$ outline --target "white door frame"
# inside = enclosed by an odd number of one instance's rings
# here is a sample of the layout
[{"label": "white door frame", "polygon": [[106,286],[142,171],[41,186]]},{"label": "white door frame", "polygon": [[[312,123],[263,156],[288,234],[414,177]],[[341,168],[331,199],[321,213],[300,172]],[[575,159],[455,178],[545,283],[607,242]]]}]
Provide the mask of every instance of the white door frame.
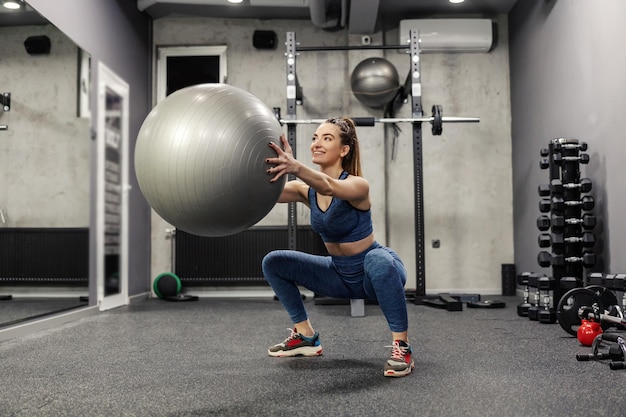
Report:
[{"label": "white door frame", "polygon": [[167,46],[157,48],[157,94],[156,99],[157,103],[165,98],[167,90],[167,57],[172,56],[219,56],[219,83],[226,83],[227,79],[226,50],[227,46],[177,46],[173,47]]},{"label": "white door frame", "polygon": [[[129,304],[128,289],[128,208],[129,176],[128,172],[129,118],[129,87],[127,83],[105,65],[99,61],[98,70],[97,141],[97,195],[96,236],[97,248],[96,253],[97,281],[97,302],[101,311]],[[111,144],[112,137],[119,146],[120,158],[119,174],[120,178],[120,185],[117,190],[108,189],[109,195],[117,193],[120,198],[119,211],[119,240],[118,244],[119,256],[119,293],[105,296],[105,256],[111,248],[110,242],[105,242],[106,224],[106,203],[105,196],[107,183],[105,174],[106,168],[106,160],[107,138]],[[121,122],[119,132],[107,130],[106,121],[107,115],[107,93],[112,93],[120,97],[122,104],[121,109],[115,110]]]}]

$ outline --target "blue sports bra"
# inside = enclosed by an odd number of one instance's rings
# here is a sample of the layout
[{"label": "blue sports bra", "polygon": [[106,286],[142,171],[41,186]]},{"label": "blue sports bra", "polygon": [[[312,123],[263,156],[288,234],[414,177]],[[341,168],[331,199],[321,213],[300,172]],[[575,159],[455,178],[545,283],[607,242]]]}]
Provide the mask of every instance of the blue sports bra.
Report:
[{"label": "blue sports bra", "polygon": [[[348,201],[335,198],[332,199],[330,204],[326,211],[322,211],[317,204],[317,192],[311,187],[309,187],[308,198],[311,211],[311,225],[313,230],[321,236],[324,242],[333,243],[355,242],[369,236],[373,231],[371,215],[371,210],[360,210],[351,205]],[[348,174],[345,170],[338,179],[342,180],[347,178]]]}]

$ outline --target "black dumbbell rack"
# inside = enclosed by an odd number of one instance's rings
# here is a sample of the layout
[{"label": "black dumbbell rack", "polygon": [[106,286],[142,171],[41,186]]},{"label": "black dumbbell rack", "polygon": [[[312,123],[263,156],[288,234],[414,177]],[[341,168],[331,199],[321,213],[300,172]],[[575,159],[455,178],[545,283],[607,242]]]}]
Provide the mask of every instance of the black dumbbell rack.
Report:
[{"label": "black dumbbell rack", "polygon": [[538,244],[541,249],[537,256],[538,264],[542,267],[552,267],[552,277],[543,274],[523,273],[518,276],[518,284],[527,286],[529,291],[542,297],[537,296],[533,305],[518,308],[518,314],[546,323],[556,323],[556,316],[554,308],[564,293],[571,289],[585,285],[585,269],[594,266],[596,258],[593,249],[595,237],[591,231],[595,225],[595,217],[591,213],[595,203],[592,196],[586,195],[591,191],[592,181],[587,178],[581,178],[579,165],[589,163],[589,155],[583,152],[587,150],[587,144],[574,139],[557,138],[552,140],[547,148],[541,150],[540,168],[549,170],[549,183],[539,185],[538,190],[540,198],[539,209],[542,214],[537,219],[537,226],[540,231],[538,238]]},{"label": "black dumbbell rack", "polygon": [[[583,152],[587,150],[587,144],[574,139],[557,138],[551,141],[548,148],[541,151],[541,155],[545,158],[540,163],[540,167],[549,171],[550,184],[539,186],[540,202],[539,207],[542,214],[536,222],[541,232],[537,241],[542,248],[550,247],[550,251],[543,250],[538,253],[538,264],[543,267],[552,267],[552,276],[555,281],[553,299],[555,304],[568,289],[584,286],[585,269],[594,266],[596,260],[594,251],[595,237],[591,231],[595,225],[595,217],[591,213],[595,204],[593,197],[586,194],[591,191],[592,182],[587,178],[581,178],[579,165],[589,163],[589,155]],[[549,222],[545,222],[545,217],[549,217]],[[545,228],[549,223],[549,229]]]}]

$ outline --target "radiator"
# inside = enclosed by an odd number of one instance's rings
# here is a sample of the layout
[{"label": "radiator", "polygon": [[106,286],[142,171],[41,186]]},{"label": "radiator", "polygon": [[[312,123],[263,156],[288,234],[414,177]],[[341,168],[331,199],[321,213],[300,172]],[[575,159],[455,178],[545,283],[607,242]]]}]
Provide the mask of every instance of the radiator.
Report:
[{"label": "radiator", "polygon": [[0,228],[0,286],[62,286],[79,287],[88,286],[89,274],[89,228]]},{"label": "radiator", "polygon": [[[261,226],[252,228],[232,236],[218,237],[200,237],[181,231],[176,232],[174,256],[175,262],[175,273],[180,279],[183,286],[197,287],[202,286],[217,286],[268,285],[262,276],[261,264],[263,257],[269,252],[276,249],[288,249],[288,234],[286,226]],[[319,235],[312,231],[310,226],[301,226],[297,228],[296,241],[297,245],[296,249],[304,252],[323,255],[327,254],[325,247]]]}]

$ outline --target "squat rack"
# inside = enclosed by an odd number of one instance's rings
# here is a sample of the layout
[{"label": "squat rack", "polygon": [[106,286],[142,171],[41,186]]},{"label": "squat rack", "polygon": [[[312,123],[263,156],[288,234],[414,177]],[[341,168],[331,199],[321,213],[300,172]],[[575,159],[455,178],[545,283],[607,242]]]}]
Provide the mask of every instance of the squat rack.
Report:
[{"label": "squat rack", "polygon": [[[410,29],[408,45],[410,62],[410,70],[409,74],[411,102],[411,119],[390,119],[354,118],[357,125],[370,126],[377,122],[382,123],[411,122],[412,126],[413,152],[414,196],[416,274],[416,291],[414,295],[414,302],[419,305],[426,296],[425,289],[424,221],[423,183],[422,140],[422,122],[430,122],[433,126],[433,135],[441,134],[441,122],[479,122],[479,118],[441,117],[441,106],[433,106],[433,117],[424,118],[421,100],[421,84],[419,38],[418,32]],[[306,47],[298,45],[295,38],[295,32],[286,32],[286,72],[287,112],[285,120],[280,118],[280,109],[275,109],[280,122],[287,125],[287,139],[295,155],[296,149],[296,128],[297,124],[322,122],[318,120],[296,120],[296,106],[302,99],[302,91],[297,79],[296,68],[296,59],[298,52],[317,51],[360,50],[373,49],[377,50],[386,49],[407,49],[407,45],[400,45],[322,46],[312,46]],[[297,220],[295,203],[288,203],[288,248],[296,250],[296,242]],[[293,180],[294,176],[290,174],[288,180]]]}]

